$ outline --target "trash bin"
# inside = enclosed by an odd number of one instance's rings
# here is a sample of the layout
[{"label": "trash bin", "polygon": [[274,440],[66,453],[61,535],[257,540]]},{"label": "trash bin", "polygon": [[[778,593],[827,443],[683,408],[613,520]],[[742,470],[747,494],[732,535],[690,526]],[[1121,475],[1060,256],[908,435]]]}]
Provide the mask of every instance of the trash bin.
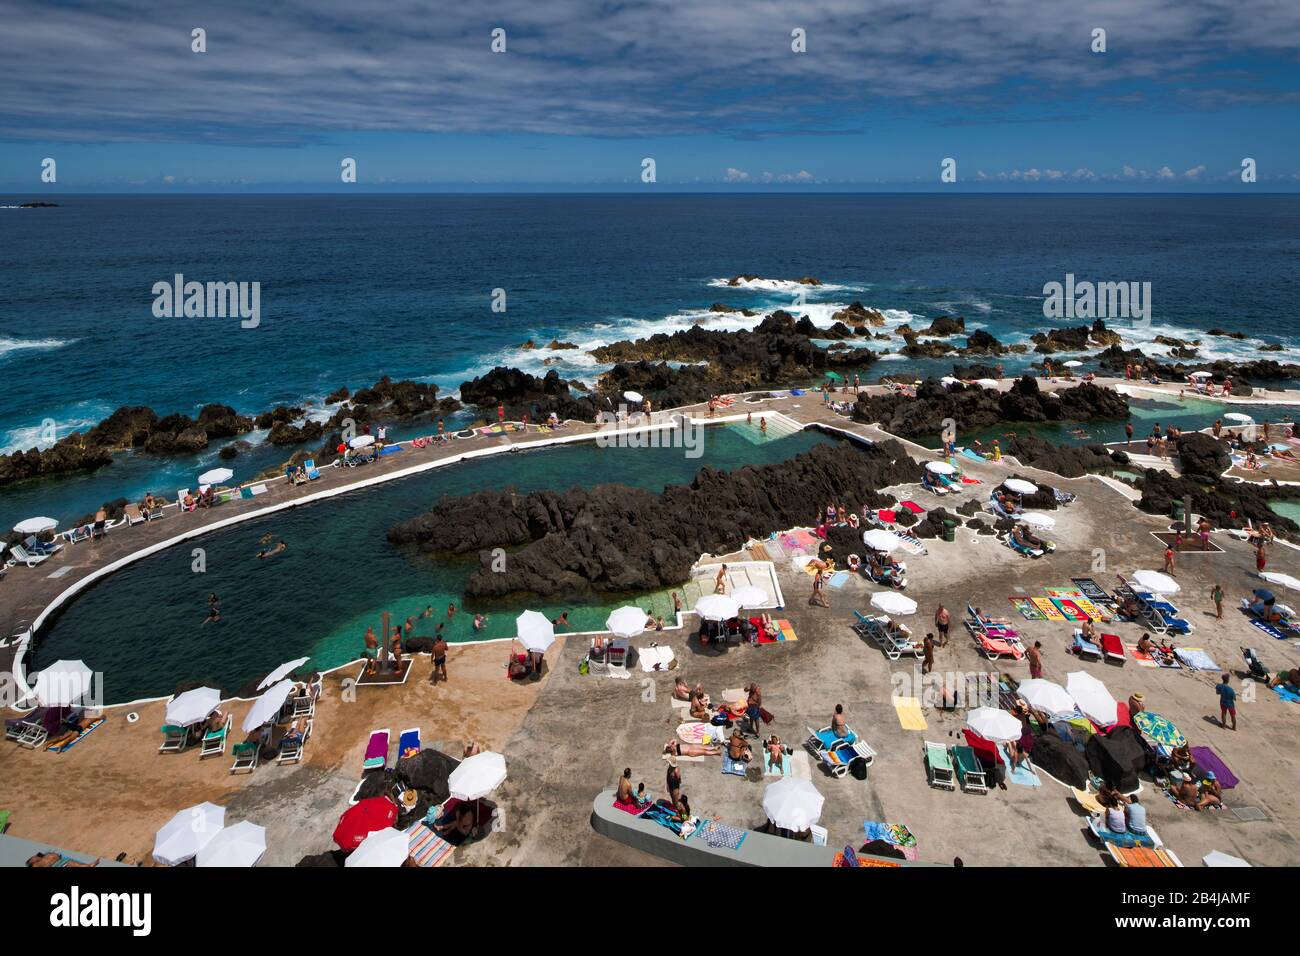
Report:
[{"label": "trash bin", "polygon": [[1184,518],[1184,510],[1182,502],[1176,500],[1171,503],[1171,516],[1174,521],[1182,521]]},{"label": "trash bin", "polygon": [[955,541],[956,521],[949,519],[944,521],[943,540],[947,542],[951,542]]}]

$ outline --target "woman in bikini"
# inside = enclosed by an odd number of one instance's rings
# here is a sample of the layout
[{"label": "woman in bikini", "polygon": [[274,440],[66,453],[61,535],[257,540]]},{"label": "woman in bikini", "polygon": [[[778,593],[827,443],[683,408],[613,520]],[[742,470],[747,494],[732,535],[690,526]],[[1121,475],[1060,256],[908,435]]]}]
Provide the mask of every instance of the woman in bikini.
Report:
[{"label": "woman in bikini", "polygon": [[684,743],[674,738],[665,744],[663,751],[665,755],[676,757],[688,757],[719,756],[722,752],[721,746],[716,744],[708,745],[697,743]]}]

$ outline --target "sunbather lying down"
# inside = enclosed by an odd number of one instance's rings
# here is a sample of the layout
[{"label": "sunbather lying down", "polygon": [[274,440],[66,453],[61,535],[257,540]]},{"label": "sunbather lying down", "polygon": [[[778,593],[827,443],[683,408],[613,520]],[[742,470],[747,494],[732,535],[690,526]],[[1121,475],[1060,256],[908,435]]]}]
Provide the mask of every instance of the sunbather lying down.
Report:
[{"label": "sunbather lying down", "polygon": [[55,851],[50,851],[36,854],[26,860],[26,866],[32,868],[73,867],[85,868],[98,866],[99,859],[89,863],[81,862],[65,856]]},{"label": "sunbather lying down", "polygon": [[693,757],[710,756],[720,756],[722,752],[721,744],[706,745],[699,743],[684,743],[674,738],[665,744],[663,751],[664,755]]}]

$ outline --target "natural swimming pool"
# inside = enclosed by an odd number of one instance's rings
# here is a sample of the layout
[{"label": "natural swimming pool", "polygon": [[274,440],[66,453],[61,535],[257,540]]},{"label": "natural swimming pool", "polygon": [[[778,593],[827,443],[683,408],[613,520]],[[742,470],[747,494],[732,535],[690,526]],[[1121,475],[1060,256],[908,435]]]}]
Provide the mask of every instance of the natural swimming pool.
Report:
[{"label": "natural swimming pool", "polygon": [[[433,605],[434,618],[417,622],[416,635],[430,635],[452,601],[461,609],[461,586],[478,561],[475,556],[431,559],[389,544],[386,529],[426,510],[441,497],[511,486],[522,492],[615,482],[657,491],[667,484],[688,483],[704,465],[724,469],[783,461],[832,438],[810,430],[763,441],[750,426],[739,424],[709,427],[700,458],[686,458],[681,448],[601,448],[593,442],[493,456],[456,464],[256,519],[177,546],[125,567],[74,599],[38,637],[29,673],[61,658],[83,659],[94,670],[103,672],[104,700],[112,703],[170,694],[181,680],[199,680],[229,692],[292,657],[310,656],[312,667],[331,668],[357,657],[367,626],[378,627],[382,611],[390,611],[395,625]],[[457,642],[513,637],[515,615],[528,606],[553,616],[568,609],[574,630],[600,630],[610,610],[631,601],[670,617],[667,594],[611,596],[607,604],[583,606],[482,601],[463,607],[446,627],[448,639]],[[268,534],[286,542],[288,550],[272,559],[258,561],[259,539]],[[222,621],[204,625],[209,592],[220,596]],[[194,572],[193,548],[203,548],[206,571]],[[489,615],[487,627],[475,633],[471,621],[478,611]]]}]

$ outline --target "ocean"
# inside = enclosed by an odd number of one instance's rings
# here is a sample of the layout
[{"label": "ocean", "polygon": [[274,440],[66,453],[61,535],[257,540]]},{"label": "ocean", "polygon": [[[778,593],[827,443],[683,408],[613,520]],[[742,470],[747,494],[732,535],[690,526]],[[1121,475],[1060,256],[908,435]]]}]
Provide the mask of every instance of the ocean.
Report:
[{"label": "ocean", "polygon": [[[804,290],[809,317],[824,327],[835,310],[854,300],[885,311],[891,325],[922,327],[936,314],[954,313],[1010,344],[1052,324],[1042,316],[1043,285],[1071,274],[1083,280],[1152,282],[1153,320],[1148,328],[1116,326],[1132,345],[1148,345],[1158,335],[1188,338],[1215,326],[1246,332],[1252,340],[1205,339],[1205,357],[1252,358],[1261,341],[1300,347],[1300,196],[992,196],[775,194],[769,195],[59,196],[59,209],[0,209],[0,373],[11,386],[0,391],[0,451],[32,447],[50,420],[58,437],[90,426],[124,403],[187,414],[214,400],[253,413],[280,403],[321,405],[329,391],[371,384],[383,375],[434,382],[453,395],[461,382],[501,364],[591,380],[602,370],[585,351],[598,344],[706,323],[711,328],[747,328],[760,319],[706,311],[715,301],[761,312],[792,305],[796,278],[812,274],[825,284]],[[0,525],[40,512],[69,523],[112,497],[174,492],[216,461],[216,445],[192,457],[166,458],[132,454],[95,474],[7,488],[0,495]],[[244,329],[237,318],[155,318],[153,286],[181,274],[188,280],[261,283],[261,322]],[[952,361],[912,362],[888,355],[870,373],[947,374]],[[236,477],[284,460],[285,452],[264,447],[242,462]],[[725,279],[743,272],[781,280],[727,287]],[[544,346],[554,338],[577,345],[566,351],[520,349],[527,339]],[[496,289],[505,290],[505,313],[491,310]],[[1009,373],[1034,359],[1004,359]],[[896,339],[868,343],[875,349],[898,348]]]}]

